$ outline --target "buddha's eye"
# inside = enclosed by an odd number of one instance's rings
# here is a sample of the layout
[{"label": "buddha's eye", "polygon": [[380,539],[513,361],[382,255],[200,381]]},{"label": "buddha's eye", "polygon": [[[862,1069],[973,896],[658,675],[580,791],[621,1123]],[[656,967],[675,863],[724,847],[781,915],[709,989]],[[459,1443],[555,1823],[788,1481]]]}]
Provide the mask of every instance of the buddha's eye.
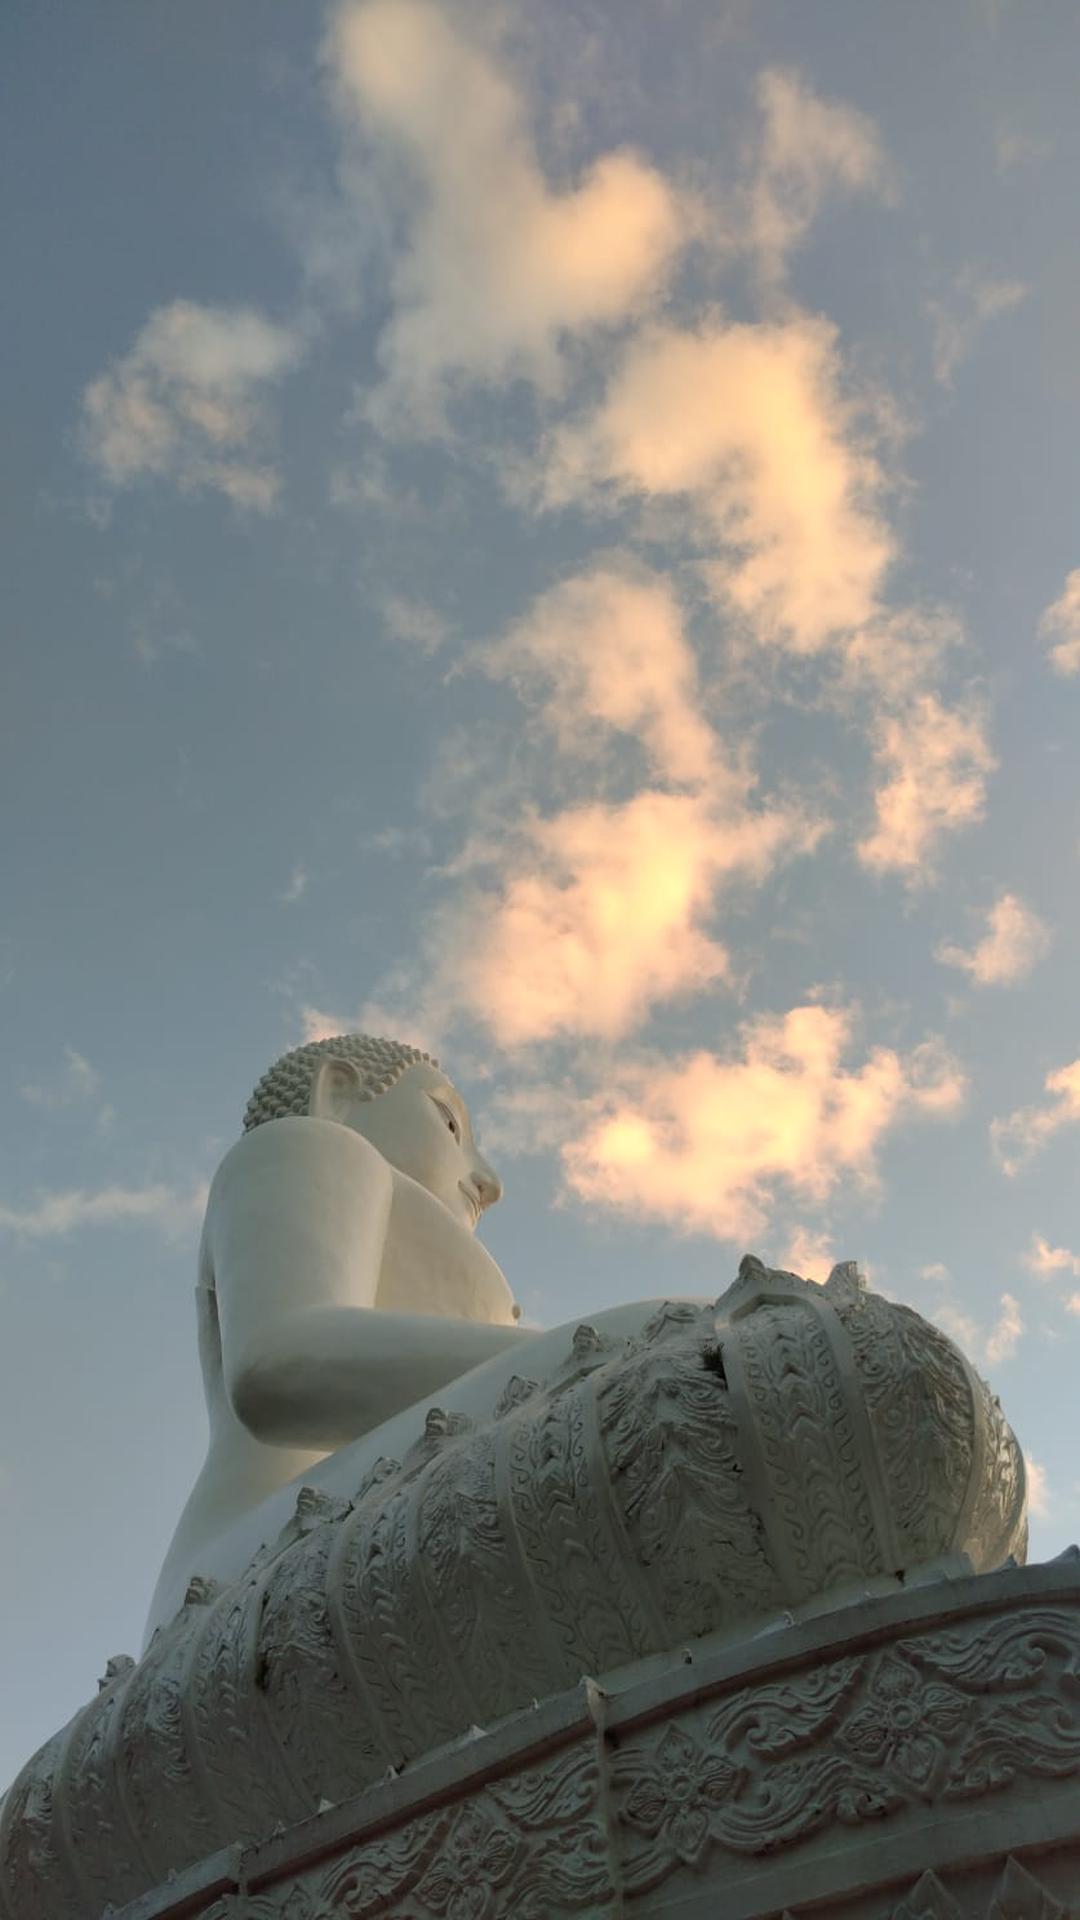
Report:
[{"label": "buddha's eye", "polygon": [[436,1100],[435,1104],[445,1121],[449,1129],[456,1140],[460,1140],[461,1132],[459,1124],[454,1114],[443,1102]]}]

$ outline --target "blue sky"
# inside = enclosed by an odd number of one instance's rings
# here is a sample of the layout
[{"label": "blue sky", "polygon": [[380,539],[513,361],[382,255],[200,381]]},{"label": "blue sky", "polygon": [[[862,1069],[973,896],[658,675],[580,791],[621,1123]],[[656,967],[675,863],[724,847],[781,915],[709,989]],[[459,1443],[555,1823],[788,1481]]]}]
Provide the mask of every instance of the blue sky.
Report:
[{"label": "blue sky", "polygon": [[1073,1386],[1080,1343],[1078,932],[1080,617],[1077,9],[1062,4],[637,4],[559,0],[543,9],[423,0],[352,0],[340,9],[186,0],[186,5],[9,7],[1,30],[5,221],[5,922],[0,938],[6,1086],[0,1108],[0,1475],[4,1777],[90,1694],[109,1654],[135,1649],[157,1566],[203,1446],[190,1291],[203,1192],[263,1068],[303,1037],[364,1025],[434,1045],[464,1090],[508,1191],[485,1233],[530,1316],[548,1324],[627,1297],[721,1291],[746,1248],[819,1276],[841,1256],[956,1334],[999,1391],[1034,1465],[1036,1557],[1080,1532]]}]

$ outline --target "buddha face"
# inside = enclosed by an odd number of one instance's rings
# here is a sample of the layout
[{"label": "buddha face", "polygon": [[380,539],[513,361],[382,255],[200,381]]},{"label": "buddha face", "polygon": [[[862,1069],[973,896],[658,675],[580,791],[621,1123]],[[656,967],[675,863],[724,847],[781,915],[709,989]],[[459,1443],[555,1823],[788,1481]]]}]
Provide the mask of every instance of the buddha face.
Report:
[{"label": "buddha face", "polygon": [[373,1144],[390,1164],[428,1190],[470,1231],[474,1230],[483,1211],[500,1199],[502,1188],[498,1177],[475,1143],[465,1101],[440,1069],[426,1062],[417,1062],[407,1068],[391,1088],[368,1101],[360,1097],[364,1086],[355,1065],[343,1057],[328,1056],[320,1065],[312,1085],[311,1113],[347,1124]]}]

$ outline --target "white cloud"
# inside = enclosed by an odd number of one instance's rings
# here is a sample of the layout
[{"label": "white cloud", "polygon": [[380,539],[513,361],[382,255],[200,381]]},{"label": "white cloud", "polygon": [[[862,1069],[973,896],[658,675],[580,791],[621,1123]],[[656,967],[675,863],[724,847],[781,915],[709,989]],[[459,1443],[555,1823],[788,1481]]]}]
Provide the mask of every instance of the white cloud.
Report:
[{"label": "white cloud", "polygon": [[947,707],[936,692],[926,690],[896,712],[883,714],[875,726],[875,754],[885,776],[874,797],[876,825],[858,845],[858,856],[866,867],[877,872],[897,871],[915,880],[932,877],[932,862],[942,835],[981,820],[985,809],[987,776],[996,763],[987,743],[982,715],[975,707]]},{"label": "white cloud", "polygon": [[1020,167],[1040,164],[1048,158],[1052,150],[1049,142],[1013,120],[1004,119],[995,130],[994,142],[998,173],[1006,174]]},{"label": "white cloud", "polygon": [[0,1205],[0,1228],[32,1239],[64,1237],[87,1226],[109,1226],[119,1224],[145,1224],[172,1236],[189,1231],[204,1212],[208,1189],[204,1184],[185,1194],[161,1183],[144,1188],[106,1187],[97,1191],[65,1190],[41,1195],[30,1207],[16,1208]]},{"label": "white cloud", "polygon": [[788,253],[804,239],[830,191],[888,193],[888,171],[875,126],[869,118],[846,104],[823,101],[794,72],[770,67],[758,77],[756,92],[762,123],[752,175],[740,213],[740,227],[766,281],[782,278]]},{"label": "white cloud", "polygon": [[309,876],[305,868],[301,865],[296,865],[293,869],[287,886],[279,896],[280,903],[289,905],[297,903],[304,895],[307,889]]},{"label": "white cloud", "polygon": [[956,276],[951,292],[946,299],[927,303],[933,327],[933,352],[935,377],[944,386],[950,387],[956,370],[971,352],[979,333],[990,320],[1013,309],[1027,297],[1028,289],[1022,282],[985,276],[968,267]]},{"label": "white cloud", "polygon": [[85,1103],[94,1096],[100,1084],[100,1076],[85,1057],[72,1047],[67,1046],[63,1048],[65,1064],[61,1072],[42,1082],[24,1084],[20,1089],[21,1097],[30,1104],[43,1109],[54,1111]]},{"label": "white cloud", "polygon": [[1047,1278],[1059,1274],[1066,1274],[1080,1279],[1080,1256],[1063,1247],[1052,1247],[1043,1235],[1034,1232],[1031,1246],[1022,1256],[1025,1267],[1041,1278]]},{"label": "white cloud", "polygon": [[490,677],[510,679],[526,697],[542,690],[541,713],[563,751],[580,753],[604,729],[640,738],[656,774],[673,781],[697,786],[708,782],[716,772],[717,742],[703,714],[697,662],[683,631],[681,611],[668,581],[617,557],[553,588],[497,644],[481,651],[475,658]]},{"label": "white cloud", "polygon": [[1025,1452],[1024,1461],[1029,1511],[1034,1518],[1045,1519],[1051,1517],[1052,1503],[1046,1470],[1043,1464]]},{"label": "white cloud", "polygon": [[797,313],[776,324],[727,323],[715,314],[693,329],[667,325],[648,327],[630,343],[594,413],[557,431],[549,444],[544,485],[547,505],[608,494],[618,499],[683,498],[693,506],[718,555],[707,563],[710,583],[729,608],[746,619],[757,639],[809,655],[871,620],[896,545],[877,505],[883,478],[871,448],[860,436],[854,404],[842,392],[835,329],[821,318]]},{"label": "white cloud", "polygon": [[444,616],[428,602],[407,595],[391,594],[384,597],[381,609],[384,628],[391,639],[413,649],[422,656],[430,657],[443,645],[448,636],[449,626]]},{"label": "white cloud", "polygon": [[1013,1175],[1063,1127],[1080,1122],[1080,1058],[1047,1074],[1044,1081],[1045,1090],[1051,1097],[1047,1103],[1018,1109],[1006,1118],[992,1121],[991,1132],[994,1149],[1006,1175]]},{"label": "white cloud", "polygon": [[602,153],[578,183],[561,189],[548,185],[539,161],[522,93],[493,49],[430,0],[350,0],[338,8],[326,41],[326,55],[341,113],[405,169],[413,187],[405,240],[391,267],[394,311],[379,344],[387,379],[374,407],[381,426],[432,402],[448,374],[496,383],[522,373],[549,385],[558,378],[559,347],[569,336],[619,324],[644,309],[656,295],[687,232],[687,219],[674,192],[658,171],[629,150]]},{"label": "white cloud", "polygon": [[238,506],[266,512],[274,505],[279,487],[278,474],[256,453],[266,427],[263,390],[298,363],[306,347],[301,332],[276,325],[252,309],[205,306],[180,299],[153,312],[126,354],[86,387],[82,400],[82,445],[87,456],[114,487],[149,477],[171,478],[184,490],[206,488],[222,493]]},{"label": "white cloud", "polygon": [[1057,643],[1050,648],[1049,658],[1054,670],[1064,676],[1080,673],[1080,568],[1069,572],[1062,593],[1056,601],[1046,609],[1040,620],[1040,633],[1045,637],[1059,635]]},{"label": "white cloud", "polygon": [[1049,949],[1050,933],[1045,923],[1014,894],[1006,892],[1000,896],[988,913],[986,935],[969,950],[946,942],[936,949],[935,957],[940,963],[966,971],[976,985],[1013,984],[1026,976]]},{"label": "white cloud", "polygon": [[1012,1357],[1025,1329],[1019,1304],[1013,1295],[1002,1292],[997,1319],[988,1330],[970,1315],[948,1303],[943,1303],[930,1316],[942,1329],[976,1364],[994,1368]]},{"label": "white cloud", "polygon": [[850,1011],[806,1004],[779,1018],[762,1017],[741,1027],[738,1047],[725,1057],[704,1050],[670,1065],[657,1060],[612,1067],[609,1084],[588,1103],[586,1123],[562,1150],[568,1189],[587,1201],[643,1219],[661,1220],[680,1230],[745,1241],[763,1233],[780,1200],[821,1206],[839,1186],[876,1185],[878,1152],[889,1130],[911,1114],[952,1114],[962,1103],[966,1085],[957,1065],[936,1042],[927,1042],[906,1055],[877,1046],[856,1069],[844,1065],[852,1045],[854,1021]]},{"label": "white cloud", "polygon": [[995,1366],[1012,1357],[1024,1330],[1024,1326],[1018,1301],[1011,1294],[1004,1292],[1001,1296],[999,1316],[985,1343],[985,1356],[988,1366]]}]

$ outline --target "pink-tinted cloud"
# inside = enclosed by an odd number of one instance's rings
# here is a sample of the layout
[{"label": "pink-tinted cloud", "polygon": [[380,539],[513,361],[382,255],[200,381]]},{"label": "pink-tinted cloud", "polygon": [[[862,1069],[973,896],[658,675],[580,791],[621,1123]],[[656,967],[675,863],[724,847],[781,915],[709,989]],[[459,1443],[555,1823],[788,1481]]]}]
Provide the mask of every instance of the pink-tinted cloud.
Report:
[{"label": "pink-tinted cloud", "polygon": [[208,489],[222,493],[237,506],[265,511],[274,506],[280,477],[256,452],[266,428],[264,393],[302,358],[307,346],[300,331],[276,325],[252,309],[215,307],[178,300],[153,312],[126,354],[86,387],[82,402],[82,443],[85,454],[116,487],[149,477],[171,477],[183,490]]},{"label": "pink-tinted cloud", "polygon": [[548,384],[557,378],[559,347],[566,338],[621,323],[650,304],[686,236],[686,220],[677,196],[659,172],[631,151],[601,154],[578,183],[562,191],[549,185],[541,168],[522,93],[498,53],[433,0],[348,0],[335,14],[325,50],[342,110],[404,162],[413,183],[413,201],[392,272],[393,311],[379,348],[388,379],[377,408],[381,425],[392,425],[395,410],[429,402],[447,374],[494,382],[522,373]]},{"label": "pink-tinted cloud", "polygon": [[443,989],[488,1027],[498,1042],[509,1047],[581,1034],[616,1039],[639,1025],[658,1003],[713,985],[729,975],[728,951],[710,930],[718,890],[724,882],[762,878],[782,856],[811,846],[820,829],[784,810],[716,810],[708,795],[645,789],[623,803],[594,802],[531,821],[498,855],[499,877],[493,890],[475,894],[440,932]]},{"label": "pink-tinted cloud", "polygon": [[1054,670],[1065,677],[1080,673],[1080,567],[1069,573],[1062,592],[1058,599],[1047,608],[1040,621],[1040,633],[1045,637],[1059,636],[1050,649],[1049,658]]},{"label": "pink-tinted cloud", "polygon": [[775,1257],[775,1264],[782,1269],[823,1284],[837,1261],[832,1235],[823,1230],[798,1225],[789,1235],[784,1247]]},{"label": "pink-tinted cloud", "polygon": [[883,477],[870,448],[860,437],[853,405],[843,392],[834,329],[820,318],[797,314],[777,324],[729,324],[715,315],[693,329],[667,325],[647,328],[626,350],[595,413],[556,432],[549,450],[545,486],[550,505],[606,491],[619,498],[685,498],[718,548],[707,569],[716,592],[749,623],[757,639],[811,654],[871,619],[895,546],[878,504]]},{"label": "pink-tinted cloud", "polygon": [[999,896],[987,915],[987,932],[970,950],[945,942],[937,948],[935,956],[940,963],[966,971],[976,985],[994,985],[1013,984],[1026,977],[1050,947],[1050,933],[1044,922],[1014,894],[1006,892]]},{"label": "pink-tinted cloud", "polygon": [[762,122],[740,212],[744,242],[755,255],[759,270],[768,283],[781,280],[789,253],[804,240],[830,192],[887,194],[888,170],[874,123],[848,104],[821,100],[794,71],[769,67],[759,76],[755,93]]},{"label": "pink-tinted cloud", "polygon": [[948,707],[935,691],[925,691],[893,713],[883,713],[875,728],[875,754],[884,777],[874,796],[875,826],[857,847],[862,863],[875,872],[898,872],[914,880],[932,877],[932,862],[942,835],[981,820],[985,809],[987,778],[995,763],[987,741],[983,716],[975,707]]},{"label": "pink-tinted cloud", "polygon": [[598,735],[609,732],[640,738],[655,774],[676,782],[700,786],[718,776],[717,742],[703,714],[697,662],[683,631],[681,610],[669,581],[623,560],[606,561],[546,592],[502,640],[479,655],[480,665],[491,677],[511,680],[531,705],[538,704],[544,721],[564,751],[582,755]]},{"label": "pink-tinted cloud", "polygon": [[1080,1122],[1080,1058],[1046,1075],[1043,1085],[1050,1099],[1043,1104],[1020,1108],[1007,1117],[992,1122],[991,1133],[995,1151],[1005,1173],[1013,1176],[1063,1128]]},{"label": "pink-tinted cloud", "polygon": [[952,1114],[962,1102],[966,1085],[957,1064],[933,1041],[906,1055],[878,1046],[856,1068],[845,1064],[852,1050],[853,1018],[848,1011],[807,1004],[781,1017],[752,1020],[741,1029],[738,1049],[723,1057],[703,1050],[676,1063],[650,1062],[623,1067],[593,1102],[586,1125],[562,1150],[568,1188],[583,1200],[639,1218],[663,1221],[679,1230],[745,1241],[764,1232],[779,1200],[821,1206],[841,1184],[874,1187],[879,1150],[889,1130],[910,1114]]},{"label": "pink-tinted cloud", "polygon": [[949,387],[958,368],[971,352],[979,333],[993,319],[1016,308],[1026,298],[1028,290],[1022,282],[993,277],[966,267],[957,274],[945,298],[928,303],[933,329],[933,352],[935,376],[943,386]]},{"label": "pink-tinted cloud", "polygon": [[1032,1244],[1022,1257],[1026,1267],[1040,1278],[1049,1278],[1059,1274],[1080,1278],[1080,1256],[1067,1248],[1051,1246],[1044,1236],[1035,1231],[1032,1237]]}]

